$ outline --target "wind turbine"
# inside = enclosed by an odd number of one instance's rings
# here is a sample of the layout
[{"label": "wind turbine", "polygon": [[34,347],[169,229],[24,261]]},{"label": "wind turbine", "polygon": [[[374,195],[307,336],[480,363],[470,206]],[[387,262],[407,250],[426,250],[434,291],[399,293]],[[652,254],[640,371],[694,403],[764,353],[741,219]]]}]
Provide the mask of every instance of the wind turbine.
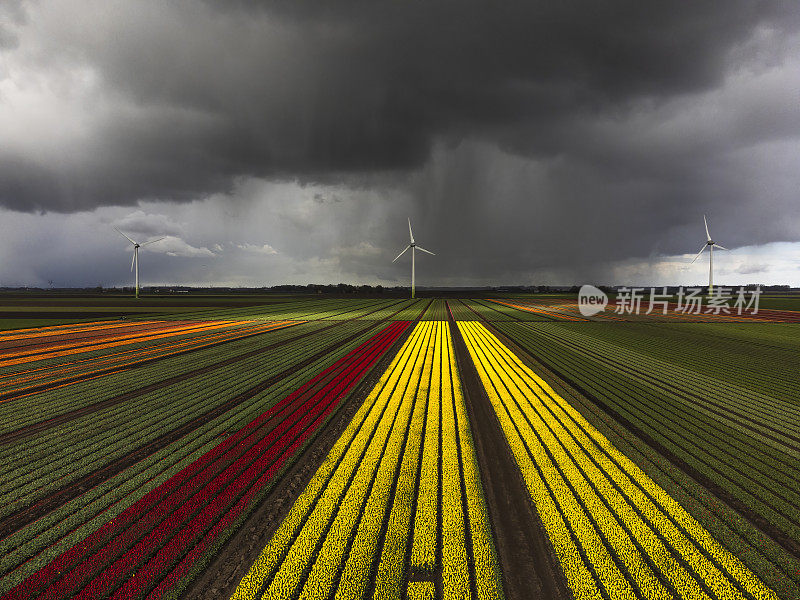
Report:
[{"label": "wind turbine", "polygon": [[713,288],[713,251],[715,247],[724,250],[729,250],[713,241],[710,235],[706,218],[704,214],[704,221],[707,238],[706,242],[698,253],[691,262],[690,264],[695,262],[707,247],[709,250],[709,283],[708,292],[711,296]]},{"label": "wind turbine", "polygon": [[135,297],[139,299],[139,267],[138,252],[140,247],[155,243],[164,239],[163,237],[140,244],[135,241],[115,227],[114,229],[129,241],[133,246],[133,253],[131,267],[131,271],[134,271],[135,266]]},{"label": "wind turbine", "polygon": [[408,220],[410,241],[409,245],[391,262],[395,262],[397,260],[410,248],[412,252],[411,299],[415,298],[415,251],[418,249],[423,252],[427,253],[431,255],[435,255],[435,253],[429,251],[416,244],[413,235],[411,227],[410,218]]}]

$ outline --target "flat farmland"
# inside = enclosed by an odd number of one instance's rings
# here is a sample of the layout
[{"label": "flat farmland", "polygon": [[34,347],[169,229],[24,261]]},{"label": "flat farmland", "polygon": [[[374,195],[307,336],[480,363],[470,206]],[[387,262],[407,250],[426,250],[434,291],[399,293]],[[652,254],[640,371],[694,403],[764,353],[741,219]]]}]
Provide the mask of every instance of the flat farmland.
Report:
[{"label": "flat farmland", "polygon": [[179,298],[0,297],[0,599],[89,598],[383,599],[600,598],[799,599],[800,583],[800,318],[791,299],[769,299],[757,318],[690,317],[670,310],[666,316],[622,318],[610,311],[585,319],[574,297],[535,295],[459,298],[284,296],[187,296]]}]

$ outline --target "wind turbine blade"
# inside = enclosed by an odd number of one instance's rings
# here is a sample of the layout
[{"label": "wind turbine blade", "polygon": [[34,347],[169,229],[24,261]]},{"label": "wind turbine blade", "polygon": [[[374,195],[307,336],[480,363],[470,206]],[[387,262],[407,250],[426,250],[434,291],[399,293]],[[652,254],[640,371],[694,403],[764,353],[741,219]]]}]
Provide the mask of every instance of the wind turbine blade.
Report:
[{"label": "wind turbine blade", "polygon": [[391,262],[394,262],[400,258],[411,246],[409,245]]},{"label": "wind turbine blade", "polygon": [[700,256],[706,248],[708,244],[704,244],[700,251],[694,258],[691,262],[690,264],[694,263]]},{"label": "wind turbine blade", "polygon": [[132,256],[131,268],[131,272],[133,272],[134,266],[134,262],[136,257],[136,253],[134,252]]},{"label": "wind turbine blade", "polygon": [[436,254],[425,249],[418,245],[416,245],[416,249],[432,255],[434,255]]},{"label": "wind turbine blade", "polygon": [[128,236],[115,227],[114,228],[114,229],[134,245],[137,243]]},{"label": "wind turbine blade", "polygon": [[709,231],[705,214],[704,217],[704,223],[708,241],[711,241],[711,237]]},{"label": "wind turbine blade", "polygon": [[714,246],[715,247],[724,250],[730,250],[720,245],[715,243]]},{"label": "wind turbine blade", "polygon": [[164,237],[160,237],[162,238],[157,238],[159,239],[149,241],[142,244],[140,245],[142,246],[146,246],[146,245],[155,243],[164,239],[166,238]]},{"label": "wind turbine blade", "polygon": [[409,231],[410,239],[410,243],[413,244],[414,244],[413,232],[412,231],[410,220],[410,218],[408,218]]}]

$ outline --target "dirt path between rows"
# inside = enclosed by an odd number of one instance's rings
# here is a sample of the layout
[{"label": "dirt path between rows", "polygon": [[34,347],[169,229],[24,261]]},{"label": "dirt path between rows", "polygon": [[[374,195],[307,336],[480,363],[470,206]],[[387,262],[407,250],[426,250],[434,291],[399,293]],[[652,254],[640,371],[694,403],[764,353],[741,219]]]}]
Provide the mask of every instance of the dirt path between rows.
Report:
[{"label": "dirt path between rows", "polygon": [[483,387],[456,322],[449,314],[455,352],[489,514],[501,568],[505,595],[508,600],[529,600],[533,598],[567,599],[571,597],[564,577],[541,522],[532,503],[523,479],[490,401]]}]

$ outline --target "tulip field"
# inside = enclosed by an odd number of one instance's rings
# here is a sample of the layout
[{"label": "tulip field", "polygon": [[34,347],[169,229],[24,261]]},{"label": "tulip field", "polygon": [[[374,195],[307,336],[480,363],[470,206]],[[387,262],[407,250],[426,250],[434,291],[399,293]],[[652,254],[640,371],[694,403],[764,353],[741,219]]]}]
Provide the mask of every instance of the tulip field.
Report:
[{"label": "tulip field", "polygon": [[722,548],[697,521],[604,437],[542,379],[520,361],[481,324],[466,321],[461,325],[468,347],[511,446],[537,510],[564,569],[565,576],[576,598],[599,598],[601,588],[610,598],[629,598],[640,594],[647,598],[683,598],[738,597],[772,598],[776,596],[731,553]]},{"label": "tulip field", "polygon": [[472,298],[331,297],[305,296],[170,300],[123,312],[93,299],[91,318],[79,319],[80,306],[71,306],[62,324],[50,301],[43,326],[3,326],[0,342],[0,600],[95,598],[376,599],[737,599],[800,599],[800,315],[779,305],[753,318],[688,318],[673,311],[659,318],[617,318],[610,311],[588,319],[579,313],[574,297],[537,295]]},{"label": "tulip field", "polygon": [[367,399],[236,591],[234,598],[361,597],[371,588],[376,597],[423,597],[435,593],[434,572],[440,572],[442,593],[445,598],[469,598],[473,583],[479,597],[494,598],[500,594],[498,571],[476,460],[446,322],[420,323]]}]

